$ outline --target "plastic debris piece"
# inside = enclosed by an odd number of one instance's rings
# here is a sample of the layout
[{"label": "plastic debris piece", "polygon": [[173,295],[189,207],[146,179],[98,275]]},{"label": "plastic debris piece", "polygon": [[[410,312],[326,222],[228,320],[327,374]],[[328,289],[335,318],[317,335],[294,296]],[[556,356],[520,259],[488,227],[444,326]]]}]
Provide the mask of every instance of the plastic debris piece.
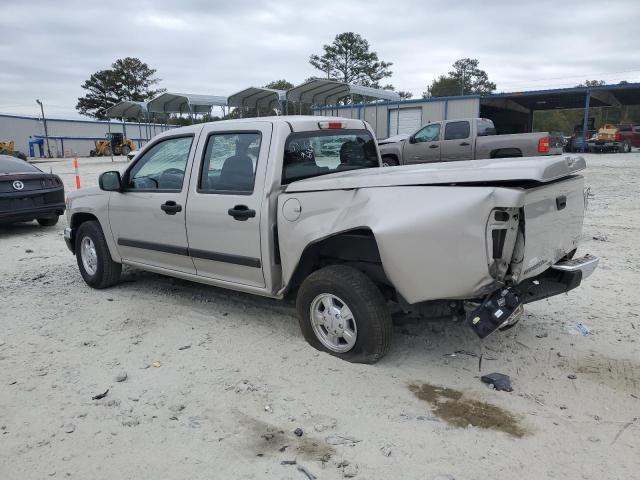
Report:
[{"label": "plastic debris piece", "polygon": [[294,433],[296,436],[301,437],[303,434],[303,430],[300,428],[296,428],[294,431]]},{"label": "plastic debris piece", "polygon": [[108,388],[105,392],[94,396],[90,399],[95,400],[99,400],[103,398],[108,394],[109,390]]},{"label": "plastic debris piece", "polygon": [[159,361],[154,361],[152,364],[153,367],[158,368],[162,365],[161,364]]},{"label": "plastic debris piece", "polygon": [[316,480],[317,477],[314,475],[307,469],[303,466],[301,465],[297,465],[297,469],[301,472],[305,474],[309,480]]},{"label": "plastic debris piece", "polygon": [[481,376],[481,381],[488,384],[493,385],[494,388],[499,391],[505,391],[509,392],[513,391],[510,377],[507,375],[495,372],[490,374]]},{"label": "plastic debris piece", "polygon": [[582,336],[586,336],[590,334],[591,333],[591,329],[587,326],[581,323],[580,323],[576,325],[576,328],[578,331]]}]

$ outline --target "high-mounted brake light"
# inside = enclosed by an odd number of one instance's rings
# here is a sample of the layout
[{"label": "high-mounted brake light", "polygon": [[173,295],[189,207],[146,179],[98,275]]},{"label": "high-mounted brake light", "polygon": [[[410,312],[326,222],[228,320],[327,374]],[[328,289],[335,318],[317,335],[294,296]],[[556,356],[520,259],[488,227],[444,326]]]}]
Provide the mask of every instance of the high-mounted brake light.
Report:
[{"label": "high-mounted brake light", "polygon": [[321,121],[323,122],[318,122],[318,125],[320,129],[341,129],[346,128],[346,124],[342,122],[336,121]]},{"label": "high-mounted brake light", "polygon": [[548,153],[549,151],[550,144],[550,140],[548,136],[539,139],[538,144],[538,152],[541,153]]}]

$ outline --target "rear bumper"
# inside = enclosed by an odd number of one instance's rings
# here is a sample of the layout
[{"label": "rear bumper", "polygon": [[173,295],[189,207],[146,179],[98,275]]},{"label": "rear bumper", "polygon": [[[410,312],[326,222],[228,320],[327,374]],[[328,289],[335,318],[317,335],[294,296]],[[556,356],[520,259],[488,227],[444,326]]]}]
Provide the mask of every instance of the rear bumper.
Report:
[{"label": "rear bumper", "polygon": [[564,261],[556,264],[538,276],[528,279],[512,288],[523,304],[529,303],[567,292],[579,286],[583,280],[591,275],[596,270],[600,258],[590,255],[581,258]]},{"label": "rear bumper", "polygon": [[7,223],[33,220],[37,218],[59,216],[63,214],[65,210],[65,206],[64,202],[59,204],[50,204],[37,207],[33,207],[26,209],[7,211],[0,212],[0,223]]},{"label": "rear bumper", "polygon": [[478,308],[469,313],[468,318],[472,328],[481,339],[497,330],[507,328],[517,322],[522,312],[522,305],[567,292],[579,286],[583,280],[591,275],[595,270],[599,262],[599,257],[588,255],[581,258],[559,262],[538,276],[527,279],[516,286],[498,289],[488,296]]}]

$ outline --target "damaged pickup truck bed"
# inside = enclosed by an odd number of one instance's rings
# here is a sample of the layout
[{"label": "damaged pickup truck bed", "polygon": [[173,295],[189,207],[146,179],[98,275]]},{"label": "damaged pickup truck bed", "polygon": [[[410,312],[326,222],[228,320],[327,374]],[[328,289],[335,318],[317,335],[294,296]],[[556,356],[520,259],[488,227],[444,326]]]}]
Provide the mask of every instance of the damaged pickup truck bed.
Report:
[{"label": "damaged pickup truck bed", "polygon": [[374,362],[390,349],[392,328],[389,305],[395,303],[406,311],[465,316],[480,338],[517,322],[524,304],[571,290],[595,270],[598,260],[594,257],[573,258],[581,236],[585,205],[584,178],[578,173],[587,166],[581,157],[546,157],[465,161],[380,169],[380,157],[370,127],[360,120],[292,116],[229,121],[186,127],[159,135],[138,155],[124,173],[108,172],[100,177],[100,189],[85,189],[69,194],[67,244],[76,255],[81,274],[89,285],[101,289],[117,282],[123,264],[209,284],[277,298],[295,294],[300,325],[306,340],[317,348],[350,361]]}]

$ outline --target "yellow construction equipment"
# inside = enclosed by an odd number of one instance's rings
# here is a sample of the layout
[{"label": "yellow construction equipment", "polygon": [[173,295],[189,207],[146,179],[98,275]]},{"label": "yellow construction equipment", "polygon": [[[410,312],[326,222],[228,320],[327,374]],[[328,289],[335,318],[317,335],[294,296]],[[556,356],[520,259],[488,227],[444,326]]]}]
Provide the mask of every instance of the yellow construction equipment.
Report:
[{"label": "yellow construction equipment", "polygon": [[606,124],[599,129],[596,138],[597,140],[608,141],[615,141],[619,139],[615,136],[619,132],[619,128],[616,125]]},{"label": "yellow construction equipment", "polygon": [[28,158],[23,153],[15,149],[15,141],[4,141],[0,143],[0,154],[14,156],[23,160],[25,160]]},{"label": "yellow construction equipment", "polygon": [[95,140],[95,150],[90,150],[90,156],[98,156],[127,155],[136,148],[132,140],[127,138],[121,133],[107,133],[105,136],[105,140]]},{"label": "yellow construction equipment", "polygon": [[15,149],[15,142],[13,141],[8,141],[6,142],[0,142],[0,154],[4,154],[11,155],[14,153]]}]

